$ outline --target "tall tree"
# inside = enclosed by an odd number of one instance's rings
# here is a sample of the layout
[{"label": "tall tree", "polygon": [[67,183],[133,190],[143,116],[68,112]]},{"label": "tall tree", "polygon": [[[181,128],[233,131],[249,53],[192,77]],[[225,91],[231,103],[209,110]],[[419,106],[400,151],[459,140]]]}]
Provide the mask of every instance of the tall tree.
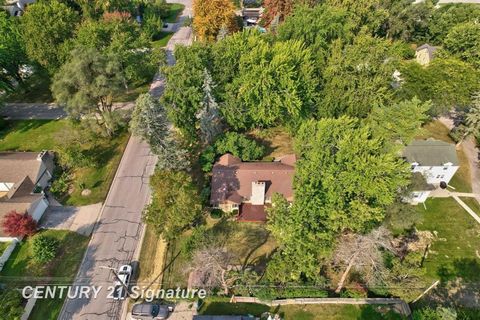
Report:
[{"label": "tall tree", "polygon": [[361,117],[367,116],[372,107],[388,105],[393,101],[393,91],[391,86],[398,56],[398,52],[392,52],[394,47],[389,41],[372,37],[363,33],[355,38],[353,44],[347,45],[343,48],[340,42],[335,43],[328,61],[323,77],[324,82],[319,113],[323,116],[338,116],[346,114],[350,116]]},{"label": "tall tree", "polygon": [[466,22],[468,23],[460,24],[451,29],[444,41],[444,46],[447,51],[454,55],[478,68],[480,67],[480,26],[478,22]]},{"label": "tall tree", "polygon": [[144,213],[144,219],[148,224],[152,225],[158,234],[162,234],[169,241],[190,226],[198,219],[201,214],[201,201],[191,178],[187,173],[180,171],[176,172],[163,170],[157,170],[151,178],[150,182],[153,192],[152,202],[148,207]]},{"label": "tall tree", "polygon": [[196,116],[201,109],[204,97],[204,91],[202,87],[204,82],[204,71],[209,60],[209,48],[201,44],[195,44],[190,47],[178,46],[175,50],[176,65],[165,68],[166,86],[161,100],[168,113],[169,120],[178,128],[185,139],[190,142],[195,141],[197,137],[198,120]]},{"label": "tall tree", "polygon": [[311,51],[304,46],[301,41],[277,42],[271,45],[266,42],[261,42],[248,53],[240,58],[239,74],[227,89],[226,100],[222,108],[222,112],[228,124],[235,128],[246,128],[254,126],[270,126],[285,123],[295,126],[303,119],[314,114],[319,83],[315,73],[315,69]]},{"label": "tall tree", "polygon": [[434,44],[441,45],[447,35],[454,26],[467,22],[474,22],[480,20],[480,7],[474,4],[447,4],[439,7],[438,9],[434,10],[429,25],[429,31],[430,37]]},{"label": "tall tree", "polygon": [[185,170],[189,168],[190,164],[188,157],[188,152],[181,145],[173,129],[168,121],[166,111],[156,98],[154,98],[148,93],[140,95],[137,99],[130,123],[130,129],[135,136],[139,136],[149,144],[153,153],[158,156],[157,167],[166,170]]},{"label": "tall tree", "polygon": [[411,100],[404,101],[388,106],[374,107],[367,119],[367,123],[369,123],[375,136],[383,138],[393,144],[407,145],[418,135],[421,127],[428,118],[428,112],[432,106],[431,102],[422,102],[416,97]]},{"label": "tall tree", "polygon": [[277,198],[269,215],[269,229],[282,246],[283,250],[282,256],[293,255],[288,261],[293,264],[285,267],[292,278],[299,279],[302,274],[307,277],[314,277],[315,270],[318,270],[318,258],[327,256],[332,249],[331,244],[336,234],[347,230],[355,232],[365,232],[382,221],[385,215],[385,206],[394,202],[398,188],[408,184],[409,169],[397,156],[395,152],[386,152],[385,143],[381,138],[374,137],[370,128],[361,124],[358,120],[346,117],[335,119],[325,119],[318,121],[308,120],[300,127],[295,142],[296,151],[300,159],[297,163],[294,185],[294,204],[290,207]]},{"label": "tall tree", "polygon": [[5,12],[0,11],[0,34],[3,34],[0,38],[0,91],[12,91],[17,83],[23,81],[20,71],[21,66],[27,62],[27,59],[19,27],[19,21],[15,17],[11,17]]},{"label": "tall tree", "polygon": [[319,62],[323,65],[330,50],[330,46],[333,41],[337,39],[342,39],[348,42],[352,36],[351,31],[352,27],[349,22],[346,10],[326,5],[317,5],[311,8],[306,6],[297,6],[291,15],[287,17],[284,23],[279,26],[278,31],[278,38],[281,40],[300,40],[310,48]]},{"label": "tall tree", "polygon": [[193,26],[198,37],[203,41],[215,41],[221,29],[226,29],[232,32],[237,30],[238,28],[236,24],[235,13],[235,8],[231,0],[211,0],[207,1],[201,0],[193,0],[193,7],[194,16],[193,21]]},{"label": "tall tree", "polygon": [[465,122],[466,126],[466,135],[471,134],[477,137],[480,135],[480,93],[476,93],[473,98],[472,105],[469,110],[466,116]]},{"label": "tall tree", "polygon": [[28,57],[45,67],[52,73],[54,72],[67,60],[70,47],[69,40],[73,37],[76,26],[80,19],[78,14],[71,8],[57,0],[50,1],[41,1],[30,5],[21,19],[21,27],[23,35],[23,39]]},{"label": "tall tree", "polygon": [[281,23],[285,20],[287,16],[291,14],[294,8],[299,5],[313,4],[317,1],[313,0],[265,0],[263,4],[264,12],[262,16],[262,21],[265,26],[270,26],[274,20],[276,24]]},{"label": "tall tree", "polygon": [[222,133],[223,129],[222,119],[220,114],[218,105],[215,98],[213,94],[213,90],[215,87],[211,75],[206,68],[204,71],[204,81],[203,85],[204,97],[202,103],[202,108],[198,114],[200,131],[201,137],[205,144],[210,144]]},{"label": "tall tree", "polygon": [[70,60],[64,65],[61,68],[55,76],[52,86],[52,91],[56,100],[60,103],[65,105],[67,111],[72,117],[79,118],[84,116],[93,117],[98,121],[96,122],[105,129],[107,134],[111,136],[116,129],[115,119],[113,113],[113,100],[115,96],[120,93],[124,79],[121,67],[117,57],[103,55],[94,49],[84,48],[78,48],[73,51]]}]

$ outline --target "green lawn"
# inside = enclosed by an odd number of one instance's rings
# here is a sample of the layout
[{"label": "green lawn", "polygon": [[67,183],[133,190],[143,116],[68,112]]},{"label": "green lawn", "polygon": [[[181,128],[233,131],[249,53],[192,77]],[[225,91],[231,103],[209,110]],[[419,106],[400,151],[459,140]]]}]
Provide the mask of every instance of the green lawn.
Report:
[{"label": "green lawn", "polygon": [[[66,204],[71,205],[83,205],[102,202],[105,198],[119,163],[128,139],[128,133],[124,132],[113,138],[104,138],[98,137],[94,152],[98,163],[97,168],[87,167],[72,169],[72,182],[73,192],[63,199],[58,199]],[[58,151],[58,147],[64,137],[75,129],[74,125],[68,120],[24,120],[8,122],[6,129],[0,132],[0,151],[34,151],[49,150]],[[80,185],[82,183],[93,192],[88,196],[82,196]],[[82,146],[88,148],[87,143]]]},{"label": "green lawn", "polygon": [[152,42],[152,47],[155,48],[161,48],[165,47],[168,43],[168,42],[174,34],[175,33],[169,32],[160,32],[160,34]]},{"label": "green lawn", "polygon": [[[225,219],[216,220],[208,223],[209,228],[205,236],[215,239],[216,243],[226,246],[238,259],[238,261],[234,261],[233,264],[244,265],[254,265],[263,267],[271,254],[278,245],[266,230],[264,224],[233,221],[229,221]],[[189,266],[189,259],[182,252],[182,248],[192,231],[187,231],[169,244],[165,263],[167,267],[163,280],[164,287],[169,288],[179,286],[185,286],[187,283],[188,275],[185,271]]]},{"label": "green lawn", "polygon": [[266,154],[263,160],[272,160],[272,158],[294,153],[293,146],[293,140],[292,136],[288,133],[288,129],[284,127],[273,127],[275,128],[261,129],[256,129],[249,132],[248,131],[248,135],[260,143],[264,146],[266,150]]},{"label": "green lawn", "polygon": [[16,102],[33,103],[52,102],[53,100],[51,90],[50,92],[51,79],[47,71],[42,69],[38,69],[31,76],[18,86],[15,91],[10,94],[6,97],[6,102]]},{"label": "green lawn", "polygon": [[[423,221],[419,224],[418,229],[430,231],[436,235],[436,239],[431,246],[425,264],[427,271],[427,275],[431,280],[438,279],[451,279],[457,276],[462,278],[467,281],[471,280],[476,281],[480,281],[480,260],[477,255],[480,245],[480,225],[452,198],[439,198],[437,199],[428,199],[425,204],[427,208],[426,211],[422,205],[418,205],[417,210],[423,214]],[[471,208],[480,214],[480,209],[474,199],[463,199]]]},{"label": "green lawn", "polygon": [[62,230],[44,230],[37,233],[57,239],[60,245],[56,258],[48,264],[44,264],[35,262],[32,257],[32,237],[28,237],[17,246],[0,273],[0,282],[16,284],[31,284],[37,282],[46,282],[43,278],[47,278],[49,283],[55,282],[64,283],[70,281],[74,278],[87,246],[89,238],[70,231]]},{"label": "green lawn", "polygon": [[57,319],[63,305],[64,299],[57,298],[59,299],[41,299],[37,300],[31,314],[28,319],[31,320],[55,320]]},{"label": "green lawn", "polygon": [[5,250],[10,244],[10,242],[0,242],[0,256],[2,255]]},{"label": "green lawn", "polygon": [[331,320],[354,320],[361,319],[370,320],[385,319],[390,320],[405,319],[400,314],[396,313],[388,306],[346,305],[290,305],[272,308],[266,305],[249,303],[237,303],[233,304],[214,300],[207,300],[200,311],[200,314],[211,315],[250,315],[259,316],[265,312],[270,312],[280,314],[284,320],[322,320],[326,319]]},{"label": "green lawn", "polygon": [[173,23],[177,21],[178,17],[184,9],[185,6],[183,4],[175,3],[171,3],[173,4],[169,4],[169,6],[167,14],[163,17],[162,16],[162,21],[169,23]]}]

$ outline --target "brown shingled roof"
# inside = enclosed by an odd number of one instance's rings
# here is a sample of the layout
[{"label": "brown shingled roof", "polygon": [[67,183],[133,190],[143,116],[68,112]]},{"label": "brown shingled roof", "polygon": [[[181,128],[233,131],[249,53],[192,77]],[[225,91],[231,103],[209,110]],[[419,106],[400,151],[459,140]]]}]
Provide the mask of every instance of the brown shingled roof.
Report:
[{"label": "brown shingled roof", "polygon": [[266,198],[270,197],[275,193],[280,193],[289,201],[293,201],[293,196],[294,156],[282,157],[287,161],[263,162],[241,162],[241,160],[229,154],[222,156],[214,166],[212,172],[211,197],[211,204],[215,204],[227,202],[240,203],[250,198],[252,191],[252,182],[262,181],[266,183]]},{"label": "brown shingled roof", "polygon": [[[38,176],[42,162],[37,159],[40,153],[41,152],[0,152],[0,182],[13,183],[17,183],[22,180],[27,176],[35,183],[39,177]],[[53,156],[48,152],[43,155],[42,158],[47,166],[47,168],[50,167],[49,162],[53,162]]]}]

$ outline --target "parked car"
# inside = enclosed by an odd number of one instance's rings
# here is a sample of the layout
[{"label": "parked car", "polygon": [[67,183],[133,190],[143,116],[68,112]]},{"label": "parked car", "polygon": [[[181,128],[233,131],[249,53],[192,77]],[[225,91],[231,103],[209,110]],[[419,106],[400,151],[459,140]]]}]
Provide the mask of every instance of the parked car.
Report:
[{"label": "parked car", "polygon": [[173,308],[169,306],[152,303],[141,303],[133,306],[131,317],[132,320],[163,320],[168,318]]},{"label": "parked car", "polygon": [[113,297],[114,300],[124,300],[127,295],[128,294],[127,289],[128,288],[132,273],[132,267],[129,265],[122,265],[117,272],[118,278],[116,277],[114,284],[114,288]]}]

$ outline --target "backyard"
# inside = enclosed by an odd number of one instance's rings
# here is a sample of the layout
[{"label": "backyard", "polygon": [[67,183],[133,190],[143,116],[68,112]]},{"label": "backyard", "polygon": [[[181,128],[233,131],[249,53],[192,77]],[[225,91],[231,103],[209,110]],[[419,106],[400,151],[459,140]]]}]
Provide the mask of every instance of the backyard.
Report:
[{"label": "backyard", "polygon": [[[233,220],[229,220],[225,217],[218,220],[209,219],[204,237],[213,240],[215,244],[225,246],[232,254],[239,259],[232,264],[247,266],[254,266],[257,268],[263,269],[270,255],[277,246],[274,240],[265,228],[263,224],[240,222]],[[183,287],[187,286],[188,277],[189,257],[184,251],[184,247],[192,232],[188,231],[169,243],[166,259],[166,266],[167,268],[163,277],[163,288],[170,288],[178,286]]]},{"label": "backyard", "polygon": [[228,303],[215,298],[214,300],[207,300],[201,309],[199,314],[218,315],[250,315],[259,316],[265,312],[270,312],[280,314],[284,320],[321,320],[325,319],[334,320],[357,320],[361,319],[368,320],[384,319],[389,320],[405,319],[400,314],[393,312],[391,307],[379,305],[378,306],[356,305],[336,305],[332,304],[312,305],[291,305],[274,307],[270,307],[266,305],[249,303]]},{"label": "backyard", "polygon": [[[428,199],[425,204],[426,210],[420,205],[416,208],[423,214],[423,220],[418,226],[418,230],[427,230],[431,232],[435,235],[435,239],[429,250],[425,263],[428,278],[433,281],[438,279],[449,280],[459,277],[467,281],[480,281],[480,259],[478,251],[480,247],[480,225],[452,198],[438,198],[436,199]],[[474,198],[463,198],[462,200],[476,212],[480,214],[480,207]]]},{"label": "backyard", "polygon": [[272,160],[276,157],[294,153],[293,146],[293,140],[287,129],[283,127],[274,127],[267,129],[256,129],[249,132],[248,133],[249,136],[257,141],[264,146],[266,150],[266,154],[263,160]]},{"label": "backyard", "polygon": [[[96,167],[88,166],[76,167],[72,168],[69,182],[70,186],[70,192],[63,199],[59,199],[64,203],[70,205],[83,205],[102,202],[105,198],[128,139],[128,134],[124,132],[110,139],[110,138],[97,137],[94,146],[87,143],[82,144],[82,149],[86,152],[94,152],[89,149],[94,147],[95,158],[97,162]],[[8,122],[6,128],[0,132],[0,151],[33,151],[52,150],[60,153],[60,147],[64,141],[71,135],[72,131],[77,129],[71,121],[67,120],[24,120],[20,121],[12,121]],[[86,196],[81,195],[82,187],[91,190],[90,194]]]}]

